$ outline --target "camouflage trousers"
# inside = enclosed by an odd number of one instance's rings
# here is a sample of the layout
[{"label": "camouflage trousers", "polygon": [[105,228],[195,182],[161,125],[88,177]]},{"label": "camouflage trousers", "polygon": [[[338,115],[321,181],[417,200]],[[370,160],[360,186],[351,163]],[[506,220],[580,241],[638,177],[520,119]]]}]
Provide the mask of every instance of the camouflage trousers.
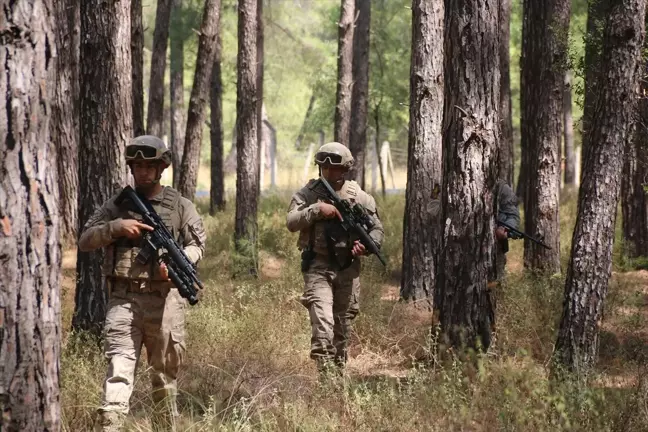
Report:
[{"label": "camouflage trousers", "polygon": [[312,262],[308,271],[303,273],[304,283],[304,292],[299,301],[308,309],[311,323],[311,350],[310,357],[317,361],[319,366],[333,360],[339,366],[346,364],[350,322],[357,315],[359,304],[357,296],[359,292],[359,285],[360,261],[356,260],[349,268],[341,271],[334,270],[330,267],[328,256],[318,255]]},{"label": "camouflage trousers", "polygon": [[136,368],[140,356],[142,345],[146,346],[148,361],[148,369],[152,387],[152,397],[157,411],[154,417],[154,430],[175,430],[175,420],[177,416],[176,397],[177,392],[176,379],[179,367],[182,363],[185,352],[185,320],[184,315],[185,301],[175,289],[158,292],[139,293],[129,292],[118,283],[112,287],[104,329],[104,353],[109,362],[99,414],[97,429],[105,431],[119,430],[124,417],[129,412],[129,402],[133,389]]}]

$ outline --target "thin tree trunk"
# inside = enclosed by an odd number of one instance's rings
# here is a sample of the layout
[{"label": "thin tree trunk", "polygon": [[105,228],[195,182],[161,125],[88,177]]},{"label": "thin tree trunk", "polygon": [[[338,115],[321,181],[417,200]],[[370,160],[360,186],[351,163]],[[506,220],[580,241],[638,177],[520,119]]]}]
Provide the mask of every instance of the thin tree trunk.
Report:
[{"label": "thin tree trunk", "polygon": [[294,147],[298,150],[302,150],[302,142],[304,138],[305,133],[308,122],[312,113],[315,100],[315,91],[311,95],[304,119],[301,127]]},{"label": "thin tree trunk", "polygon": [[442,246],[444,253],[439,255],[437,273],[438,305],[443,339],[455,347],[477,347],[479,343],[486,348],[490,345],[493,308],[487,293],[487,279],[490,271],[494,238],[494,202],[493,191],[497,174],[497,156],[499,129],[498,107],[499,101],[500,65],[498,39],[499,29],[498,0],[447,0],[445,15],[445,98],[444,110],[442,219],[445,229]]},{"label": "thin tree trunk", "polygon": [[257,106],[258,84],[256,63],[257,59],[257,0],[240,0],[238,6],[238,46],[237,69],[237,167],[235,225],[235,245],[237,252],[242,259],[241,266],[236,272],[247,272],[256,276],[258,272],[257,245],[257,214],[259,179],[259,158]]},{"label": "thin tree trunk", "polygon": [[355,161],[348,178],[356,180],[364,189],[365,183],[364,172],[366,143],[367,139],[369,75],[370,18],[371,8],[371,0],[355,0],[355,5],[358,16],[357,27],[354,31],[353,46],[352,76],[353,86],[352,90],[350,135],[349,146]]},{"label": "thin tree trunk", "polygon": [[524,0],[523,33],[521,67],[524,85],[521,89],[523,96],[521,100],[522,118],[522,138],[528,151],[528,188],[525,205],[525,229],[527,233],[542,240],[553,249],[546,249],[525,238],[524,264],[530,269],[550,273],[560,273],[559,193],[560,189],[560,150],[562,139],[562,124],[565,70],[567,63],[567,48],[570,13],[570,0]]},{"label": "thin tree trunk", "polygon": [[500,122],[499,153],[499,166],[498,176],[512,187],[514,180],[514,151],[511,96],[510,67],[510,29],[511,7],[511,0],[500,0],[499,4],[500,24],[501,22],[500,30],[499,47],[501,80],[500,83]]},{"label": "thin tree trunk", "polygon": [[386,195],[386,189],[385,178],[383,170],[383,166],[381,152],[382,147],[378,145],[381,134],[380,113],[380,109],[379,104],[374,111],[375,129],[376,138],[375,141],[376,159],[378,163],[378,168],[380,177],[381,187],[381,193],[384,199]]},{"label": "thin tree trunk", "polygon": [[568,71],[565,75],[565,83],[563,97],[563,139],[565,151],[564,155],[565,161],[564,183],[566,187],[575,187],[576,183],[576,156],[574,148],[574,135],[573,130],[571,80],[571,72]]},{"label": "thin tree trunk", "polygon": [[164,80],[166,65],[167,45],[169,34],[169,28],[171,9],[171,0],[158,0],[157,5],[155,27],[154,31],[149,84],[149,94],[147,116],[147,133],[161,138],[164,132],[163,124],[164,120]]},{"label": "thin tree trunk", "polygon": [[173,186],[177,189],[184,147],[185,118],[184,111],[185,107],[184,102],[184,38],[182,12],[182,0],[173,0],[170,29],[170,147],[172,156],[173,172]]},{"label": "thin tree trunk", "polygon": [[[59,234],[58,190],[56,160],[60,151],[50,139],[50,100],[61,102],[55,85],[43,85],[56,79],[55,62],[49,61],[56,53],[56,42],[62,39],[56,32],[55,24],[65,24],[65,10],[50,0],[18,0],[0,9],[0,22],[3,28],[0,38],[0,93],[4,98],[0,112],[0,219],[0,408],[1,413],[0,428],[9,432],[28,431],[59,431],[61,424],[59,381],[60,330],[60,283],[61,253]],[[59,75],[58,82],[70,82]],[[69,102],[66,107],[57,110],[72,110]],[[62,76],[71,76],[68,69]]]},{"label": "thin tree trunk", "polygon": [[645,60],[641,66],[640,80],[640,97],[634,107],[634,126],[626,144],[621,189],[622,213],[622,224],[625,254],[631,258],[644,257],[648,256],[648,201],[644,187],[648,180],[648,140],[646,136],[648,129],[648,100],[645,95],[648,90],[648,84],[645,77],[648,69]]},{"label": "thin tree trunk", "polygon": [[338,25],[338,76],[336,96],[336,105],[334,119],[334,140],[347,146],[349,145],[350,131],[353,76],[352,77],[353,54],[354,23],[355,9],[355,0],[341,0],[340,19]]},{"label": "thin tree trunk", "polygon": [[131,7],[131,44],[132,76],[133,132],[134,136],[140,136],[145,134],[144,121],[143,65],[144,35],[142,16],[142,0],[133,0]]},{"label": "thin tree trunk", "polygon": [[637,80],[645,29],[645,0],[624,0],[615,3],[608,12],[603,36],[601,64],[610,66],[600,70],[596,98],[601,107],[584,115],[591,120],[585,143],[587,154],[579,194],[578,214],[572,242],[571,256],[566,278],[564,309],[555,350],[557,360],[570,371],[585,377],[595,363],[598,351],[598,336],[611,270],[615,225],[620,187],[624,148],[632,120],[632,104],[627,103],[637,97]]},{"label": "thin tree trunk", "polygon": [[[81,32],[84,36],[81,42],[81,137],[79,153],[79,233],[94,212],[126,183],[127,178],[124,154],[125,145],[132,135],[132,104],[130,39],[123,35],[130,35],[130,1],[122,0],[106,3],[100,0],[84,0],[81,4]],[[106,307],[106,295],[101,269],[104,256],[103,249],[90,252],[77,251],[77,279],[73,327],[78,330],[91,330],[99,334],[105,317]]]},{"label": "thin tree trunk", "polygon": [[56,61],[56,85],[54,86],[55,102],[52,106],[51,137],[52,141],[56,145],[59,195],[61,238],[64,243],[71,244],[76,241],[77,226],[77,213],[78,175],[77,170],[79,135],[79,111],[78,107],[79,91],[79,17],[80,5],[78,0],[62,0],[55,3],[57,60]]},{"label": "thin tree trunk", "polygon": [[432,200],[439,200],[442,181],[442,134],[444,87],[443,54],[443,37],[444,5],[442,0],[431,1],[421,0],[413,0],[412,5],[412,47],[410,77],[410,118],[408,152],[408,163],[405,212],[403,226],[403,249],[401,285],[401,297],[415,300],[428,299],[432,302],[435,285],[435,258],[437,254],[439,238],[438,210],[432,207],[436,205]]},{"label": "thin tree trunk", "polygon": [[264,59],[264,36],[263,13],[263,0],[257,0],[256,24],[257,24],[256,42],[257,46],[257,62],[256,60],[257,73],[256,77],[257,81],[257,135],[259,171],[258,179],[259,185],[257,192],[260,193],[263,187],[266,158],[265,142],[263,138],[263,95]]},{"label": "thin tree trunk", "polygon": [[205,116],[205,109],[210,92],[209,92],[212,70],[217,49],[217,37],[220,25],[220,0],[206,0],[200,32],[198,53],[192,91],[190,99],[185,140],[185,145],[178,185],[178,189],[182,195],[191,200],[194,199],[200,162],[200,154]]},{"label": "thin tree trunk", "polygon": [[223,150],[224,134],[222,124],[222,96],[223,92],[221,74],[221,56],[222,44],[220,34],[217,39],[217,50],[213,67],[212,74],[210,102],[211,108],[211,126],[210,130],[211,150],[211,176],[210,199],[210,214],[213,215],[218,211],[224,211],[226,206],[224,187],[223,156],[224,148]]}]

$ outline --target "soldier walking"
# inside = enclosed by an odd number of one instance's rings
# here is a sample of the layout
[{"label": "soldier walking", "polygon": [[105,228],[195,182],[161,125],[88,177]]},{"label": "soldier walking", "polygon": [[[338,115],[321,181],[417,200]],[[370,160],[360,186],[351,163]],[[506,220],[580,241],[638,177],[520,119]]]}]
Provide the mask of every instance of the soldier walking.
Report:
[{"label": "soldier walking", "polygon": [[[342,216],[336,207],[330,203],[326,189],[320,179],[314,179],[292,196],[287,216],[287,227],[292,232],[299,232],[298,247],[302,252],[302,270],[305,287],[300,301],[308,309],[311,323],[311,358],[315,360],[319,371],[342,370],[347,360],[347,347],[350,322],[358,312],[359,279],[361,267],[360,257],[367,253],[365,246],[350,233],[344,230],[341,224]],[[382,243],[384,232],[373,197],[361,189],[355,181],[345,180],[345,175],[355,162],[347,146],[332,141],[320,147],[315,156],[315,163],[319,166],[320,174],[332,187],[342,200],[347,200],[351,206],[362,205],[373,222],[369,235],[379,247]]]},{"label": "soldier walking", "polygon": [[[129,401],[133,388],[136,367],[139,359],[142,345],[146,347],[154,399],[158,413],[154,419],[154,430],[175,430],[175,421],[178,414],[176,404],[176,377],[185,353],[185,302],[168,278],[168,270],[164,264],[157,265],[155,259],[144,265],[136,261],[142,232],[153,228],[142,223],[139,215],[115,204],[116,194],[93,214],[83,229],[78,246],[81,251],[91,251],[102,247],[106,249],[102,271],[108,292],[107,314],[104,329],[104,352],[109,364],[104,384],[102,401],[95,426],[98,431],[119,431],[129,410]],[[160,185],[161,174],[171,163],[171,154],[161,139],[148,135],[134,138],[126,148],[126,160],[134,178],[136,192],[148,199],[164,223],[192,262],[197,263],[203,256],[206,237],[202,221],[193,204],[174,189]]]}]

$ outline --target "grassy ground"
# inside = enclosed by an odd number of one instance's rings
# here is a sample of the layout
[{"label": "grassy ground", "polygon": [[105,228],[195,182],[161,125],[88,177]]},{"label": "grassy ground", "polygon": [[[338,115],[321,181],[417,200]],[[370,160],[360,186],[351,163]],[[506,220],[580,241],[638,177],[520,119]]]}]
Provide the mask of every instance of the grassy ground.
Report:
[{"label": "grassy ground", "polygon": [[[259,280],[232,279],[231,236],[233,229],[233,206],[223,215],[205,218],[208,235],[207,255],[199,270],[207,288],[202,303],[187,310],[188,361],[179,378],[182,430],[199,431],[326,431],[330,430],[351,431],[555,431],[633,431],[648,430],[648,385],[645,368],[648,351],[648,272],[618,272],[623,266],[618,254],[602,327],[600,363],[589,385],[550,382],[548,366],[560,318],[564,278],[560,276],[537,281],[522,273],[522,242],[513,242],[509,256],[509,280],[498,289],[497,334],[491,350],[476,363],[466,364],[457,359],[441,364],[433,362],[435,352],[428,339],[432,317],[429,312],[398,301],[398,292],[404,200],[403,195],[378,199],[387,234],[384,251],[389,260],[386,272],[373,257],[364,264],[361,314],[354,324],[348,380],[318,385],[315,368],[308,356],[310,329],[306,311],[297,300],[302,287],[295,236],[285,230],[284,217],[289,194],[265,196],[260,205],[259,219],[262,275]],[[63,315],[64,337],[61,365],[62,400],[65,431],[90,430],[106,365],[97,344],[68,332],[73,308],[74,250],[66,251],[64,263]],[[145,361],[140,364],[128,430],[150,431],[151,404]],[[562,253],[566,268],[575,213],[575,198],[567,193],[561,211]],[[205,214],[207,202],[198,202]]]}]

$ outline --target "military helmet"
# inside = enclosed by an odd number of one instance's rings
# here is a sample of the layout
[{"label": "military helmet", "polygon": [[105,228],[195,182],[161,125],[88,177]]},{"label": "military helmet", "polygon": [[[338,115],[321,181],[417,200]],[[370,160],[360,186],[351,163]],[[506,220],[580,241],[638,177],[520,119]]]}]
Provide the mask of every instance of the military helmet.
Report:
[{"label": "military helmet", "polygon": [[127,163],[129,163],[137,159],[150,160],[162,160],[167,166],[171,165],[171,153],[164,142],[160,138],[150,135],[143,135],[135,138],[127,145],[125,154]]},{"label": "military helmet", "polygon": [[329,142],[320,147],[315,155],[315,163],[318,165],[328,164],[336,166],[342,166],[349,168],[353,165],[354,159],[349,149],[341,143],[335,142]]}]

